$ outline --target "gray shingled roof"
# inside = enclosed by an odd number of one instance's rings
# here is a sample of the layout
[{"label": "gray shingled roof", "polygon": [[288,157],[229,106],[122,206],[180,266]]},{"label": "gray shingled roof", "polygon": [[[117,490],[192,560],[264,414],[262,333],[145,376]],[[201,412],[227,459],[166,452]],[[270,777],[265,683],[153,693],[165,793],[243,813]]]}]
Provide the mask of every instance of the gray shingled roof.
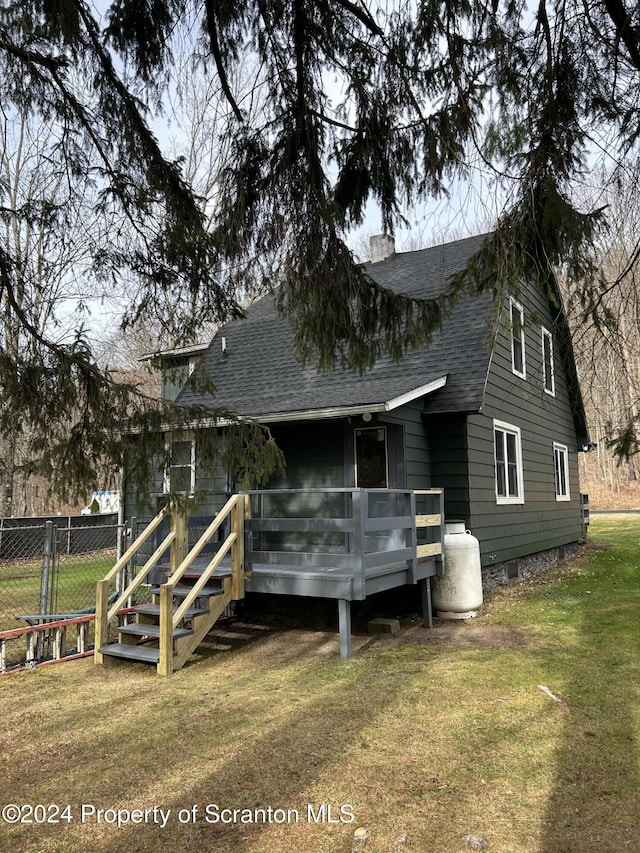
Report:
[{"label": "gray shingled roof", "polygon": [[[287,321],[277,315],[271,296],[264,297],[249,309],[246,319],[229,323],[220,329],[202,358],[201,368],[208,372],[216,388],[215,401],[198,396],[187,386],[177,399],[184,404],[209,402],[226,407],[242,415],[279,419],[289,415],[294,419],[324,410],[351,407],[373,408],[447,376],[446,386],[427,397],[426,409],[430,412],[461,411],[467,412],[480,410],[489,360],[490,317],[491,295],[464,296],[447,318],[428,349],[417,349],[399,363],[384,357],[364,376],[344,370],[336,370],[330,375],[320,373],[312,366],[301,366],[291,354],[292,337]],[[367,266],[371,276],[383,286],[415,296],[432,296],[441,292],[449,276],[463,268],[469,259],[481,246],[483,237],[474,237],[419,251],[397,254],[384,261]],[[222,336],[226,341],[226,353],[222,348]]]}]

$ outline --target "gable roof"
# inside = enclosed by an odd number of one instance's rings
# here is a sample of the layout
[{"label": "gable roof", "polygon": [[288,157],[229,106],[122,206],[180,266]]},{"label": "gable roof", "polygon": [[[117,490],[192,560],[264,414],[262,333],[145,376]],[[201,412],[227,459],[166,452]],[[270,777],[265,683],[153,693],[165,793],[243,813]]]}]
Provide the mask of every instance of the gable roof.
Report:
[{"label": "gable roof", "polygon": [[[357,413],[387,411],[429,393],[429,411],[478,411],[481,407],[490,354],[489,325],[485,322],[492,302],[490,293],[464,297],[446,318],[440,331],[435,333],[430,347],[416,349],[399,362],[384,356],[364,376],[341,368],[330,374],[320,372],[312,365],[302,366],[291,353],[292,337],[288,321],[277,314],[271,294],[249,307],[246,319],[230,322],[220,329],[203,355],[199,369],[207,372],[216,389],[215,399],[204,397],[188,386],[178,395],[178,402],[185,404],[210,403],[265,422],[328,417]],[[366,266],[368,273],[382,286],[417,297],[435,296],[441,292],[452,274],[459,272],[481,247],[484,237],[478,236],[427,249],[394,255],[384,261]]]}]

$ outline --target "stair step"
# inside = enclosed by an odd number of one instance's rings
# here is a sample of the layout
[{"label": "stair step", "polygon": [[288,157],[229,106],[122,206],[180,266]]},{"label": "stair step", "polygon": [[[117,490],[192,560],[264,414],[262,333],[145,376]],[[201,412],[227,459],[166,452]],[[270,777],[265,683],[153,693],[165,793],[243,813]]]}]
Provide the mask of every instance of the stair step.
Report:
[{"label": "stair step", "polygon": [[[147,636],[157,638],[160,636],[160,626],[156,624],[133,623],[128,625],[119,626],[117,630],[121,634],[137,636]],[[184,628],[178,628],[174,630],[172,635],[174,639],[186,636],[193,635],[193,630]]]},{"label": "stair step", "polygon": [[[205,586],[198,594],[198,597],[209,597],[222,594],[223,590],[221,588],[209,587]],[[193,588],[186,585],[175,585],[173,592],[174,596],[183,598],[190,594]],[[153,587],[150,590],[151,594],[160,595],[160,587]]]},{"label": "stair step", "polygon": [[[134,608],[134,612],[140,613],[144,615],[155,616],[159,616],[160,612],[160,606],[155,604],[142,604],[144,605],[139,605]],[[190,619],[196,616],[208,614],[208,609],[192,607],[186,611],[183,618]],[[176,608],[172,611],[175,612]]]},{"label": "stair step", "polygon": [[[228,568],[223,566],[217,568],[211,577],[212,581],[220,580],[231,577],[232,572],[230,567]],[[194,578],[196,579],[202,576],[206,569],[206,567],[193,566],[188,569],[185,572],[182,576],[184,578]]]},{"label": "stair step", "polygon": [[100,648],[99,653],[106,655],[151,664],[157,664],[159,661],[159,649],[142,646],[129,645],[117,643],[114,643]]}]

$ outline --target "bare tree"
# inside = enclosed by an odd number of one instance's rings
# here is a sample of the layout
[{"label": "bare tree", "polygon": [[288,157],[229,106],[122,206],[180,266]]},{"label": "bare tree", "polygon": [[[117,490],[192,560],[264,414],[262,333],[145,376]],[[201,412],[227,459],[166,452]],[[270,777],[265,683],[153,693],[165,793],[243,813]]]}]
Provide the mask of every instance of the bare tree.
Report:
[{"label": "bare tree", "polygon": [[588,300],[578,282],[571,282],[561,276],[568,313],[573,330],[574,349],[592,438],[597,445],[594,462],[590,464],[589,471],[606,490],[613,492],[640,478],[640,469],[637,458],[637,430],[640,412],[640,264],[636,247],[640,239],[640,192],[638,188],[638,166],[628,172],[623,180],[612,181],[608,175],[601,181],[608,191],[599,193],[597,203],[607,206],[609,226],[606,232],[597,244],[599,279],[597,290]]},{"label": "bare tree", "polygon": [[[104,223],[100,229],[94,210],[96,191],[89,172],[77,174],[59,159],[60,135],[64,130],[57,121],[34,116],[26,109],[13,109],[5,105],[0,114],[0,180],[3,192],[0,225],[2,245],[12,258],[11,273],[13,288],[1,291],[0,346],[3,356],[16,364],[46,335],[62,343],[78,336],[89,320],[92,302],[114,297],[102,292],[93,271],[93,258],[106,229]],[[27,499],[29,472],[25,453],[28,425],[16,423],[2,437],[0,471],[0,515],[26,514],[31,508]],[[29,318],[28,329],[24,322],[25,316]]]}]

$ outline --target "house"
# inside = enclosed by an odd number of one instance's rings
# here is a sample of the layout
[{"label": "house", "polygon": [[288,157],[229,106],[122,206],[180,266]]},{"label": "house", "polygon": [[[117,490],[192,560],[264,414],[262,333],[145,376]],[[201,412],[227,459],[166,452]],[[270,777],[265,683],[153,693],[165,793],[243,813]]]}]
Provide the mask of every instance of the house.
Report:
[{"label": "house", "polygon": [[[265,572],[251,571],[245,587],[250,591],[329,596],[343,602],[409,582],[423,582],[439,570],[437,552],[426,569],[410,555],[420,541],[428,558],[434,539],[421,539],[399,520],[400,542],[393,544],[393,530],[373,524],[374,517],[406,519],[415,506],[396,502],[416,500],[415,493],[427,492],[426,501],[444,489],[444,517],[463,521],[479,540],[485,583],[500,574],[511,579],[532,555],[555,556],[583,537],[577,454],[589,446],[588,433],[566,319],[561,307],[533,284],[520,284],[497,305],[492,293],[463,295],[427,348],[416,349],[398,363],[385,356],[363,376],[339,368],[329,375],[297,362],[291,352],[291,334],[287,321],[278,315],[270,295],[250,307],[246,318],[221,327],[194,369],[205,372],[216,386],[215,403],[269,426],[286,459],[286,474],[256,485],[255,498],[261,520],[249,523],[253,540],[261,539]],[[436,295],[482,246],[481,235],[418,251],[395,254],[391,237],[376,241],[369,273],[381,285],[418,297]],[[340,574],[347,566],[334,548],[344,546],[344,527],[323,527],[321,519],[338,517],[349,493],[351,502],[347,517],[355,519],[354,496],[365,491],[370,502],[368,529],[376,544],[366,551],[393,550],[397,559],[348,587]],[[186,491],[201,493],[198,513],[211,519],[236,486],[227,472],[206,473],[198,465],[198,434],[171,435],[175,452],[170,477]],[[215,402],[187,384],[176,396],[184,404]],[[187,369],[194,351],[166,354],[169,370]],[[286,553],[298,550],[296,571]],[[350,623],[341,610],[343,639]],[[386,496],[398,489],[394,508]],[[159,496],[164,488],[160,476],[154,490]],[[274,509],[262,511],[270,498]]]},{"label": "house", "polygon": [[[288,323],[276,315],[270,296],[251,306],[246,319],[223,326],[202,357],[201,365],[216,386],[216,403],[269,425],[287,460],[286,476],[263,485],[268,488],[370,487],[422,489],[433,485],[445,488],[445,516],[464,520],[480,541],[483,566],[502,564],[575,542],[582,538],[577,454],[588,446],[588,431],[565,315],[560,308],[549,305],[541,291],[532,286],[507,297],[497,317],[491,294],[465,296],[450,314],[429,348],[409,353],[401,363],[385,358],[363,376],[343,370],[321,375],[310,365],[303,367],[291,356]],[[419,297],[438,293],[450,275],[459,271],[480,247],[483,237],[474,237],[427,249],[388,256],[367,269],[384,286]],[[189,459],[191,486],[209,488],[198,476],[196,438]],[[186,403],[204,402],[192,389],[184,388],[177,400]],[[226,491],[226,480],[216,485]]]}]

